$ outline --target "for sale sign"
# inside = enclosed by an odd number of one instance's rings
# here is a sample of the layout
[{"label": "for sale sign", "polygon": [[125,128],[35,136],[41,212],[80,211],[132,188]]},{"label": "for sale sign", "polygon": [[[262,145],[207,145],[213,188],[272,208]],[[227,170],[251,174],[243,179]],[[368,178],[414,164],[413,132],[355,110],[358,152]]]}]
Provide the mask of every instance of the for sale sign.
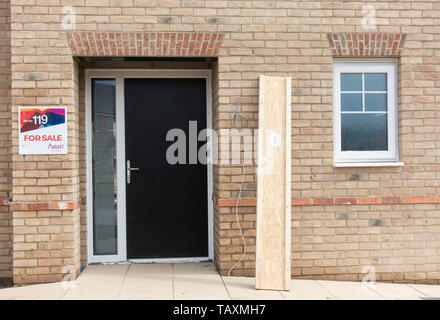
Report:
[{"label": "for sale sign", "polygon": [[19,107],[19,154],[67,154],[67,132],[66,111],[66,107]]}]

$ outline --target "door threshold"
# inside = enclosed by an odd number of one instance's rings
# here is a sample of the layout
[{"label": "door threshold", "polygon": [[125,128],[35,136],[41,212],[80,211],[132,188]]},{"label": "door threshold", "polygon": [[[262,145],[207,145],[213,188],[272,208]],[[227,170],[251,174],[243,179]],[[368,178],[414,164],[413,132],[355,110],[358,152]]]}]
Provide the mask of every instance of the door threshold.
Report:
[{"label": "door threshold", "polygon": [[213,260],[208,257],[187,257],[183,258],[158,258],[138,259],[129,259],[128,262],[131,263],[135,264],[148,263],[180,263],[201,262],[206,262],[211,261]]},{"label": "door threshold", "polygon": [[183,258],[159,258],[137,259],[132,259],[117,261],[97,261],[89,262],[90,265],[95,264],[105,265],[122,264],[151,264],[158,263],[156,264],[163,263],[187,263],[208,262],[212,262],[214,259],[207,257],[187,257]]}]

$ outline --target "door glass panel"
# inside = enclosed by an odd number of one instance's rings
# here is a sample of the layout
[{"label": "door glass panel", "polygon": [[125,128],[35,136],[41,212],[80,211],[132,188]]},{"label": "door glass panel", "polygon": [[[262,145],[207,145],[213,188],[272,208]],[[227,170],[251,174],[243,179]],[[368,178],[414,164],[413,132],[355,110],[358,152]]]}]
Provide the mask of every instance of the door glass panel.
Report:
[{"label": "door glass panel", "polygon": [[115,123],[116,119],[115,110],[115,79],[92,79],[92,112],[93,142],[92,144],[93,152],[93,229],[94,255],[113,255],[117,254],[117,211],[116,196],[117,192],[116,173],[116,146]]}]

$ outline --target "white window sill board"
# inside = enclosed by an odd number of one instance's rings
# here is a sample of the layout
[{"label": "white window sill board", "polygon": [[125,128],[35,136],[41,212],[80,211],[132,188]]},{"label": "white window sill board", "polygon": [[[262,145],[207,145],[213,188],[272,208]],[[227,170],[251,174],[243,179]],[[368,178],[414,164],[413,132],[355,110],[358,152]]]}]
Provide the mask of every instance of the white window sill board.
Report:
[{"label": "white window sill board", "polygon": [[333,165],[335,167],[394,167],[403,166],[404,164],[403,162],[395,161],[391,161],[389,162],[334,162]]}]

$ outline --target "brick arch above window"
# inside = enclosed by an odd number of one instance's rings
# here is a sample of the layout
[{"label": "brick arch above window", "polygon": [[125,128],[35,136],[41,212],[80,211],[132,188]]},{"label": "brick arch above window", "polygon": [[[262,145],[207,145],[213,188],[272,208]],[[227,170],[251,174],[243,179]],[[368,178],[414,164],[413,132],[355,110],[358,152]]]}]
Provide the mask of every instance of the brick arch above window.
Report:
[{"label": "brick arch above window", "polygon": [[73,56],[96,56],[151,57],[213,57],[218,56],[218,52],[223,39],[223,34],[217,33],[199,33],[177,32],[92,32],[70,31],[65,33]]},{"label": "brick arch above window", "polygon": [[403,33],[397,33],[393,34],[385,33],[328,33],[327,36],[329,42],[332,49],[333,56],[360,57],[400,57],[402,52],[407,35]]}]

